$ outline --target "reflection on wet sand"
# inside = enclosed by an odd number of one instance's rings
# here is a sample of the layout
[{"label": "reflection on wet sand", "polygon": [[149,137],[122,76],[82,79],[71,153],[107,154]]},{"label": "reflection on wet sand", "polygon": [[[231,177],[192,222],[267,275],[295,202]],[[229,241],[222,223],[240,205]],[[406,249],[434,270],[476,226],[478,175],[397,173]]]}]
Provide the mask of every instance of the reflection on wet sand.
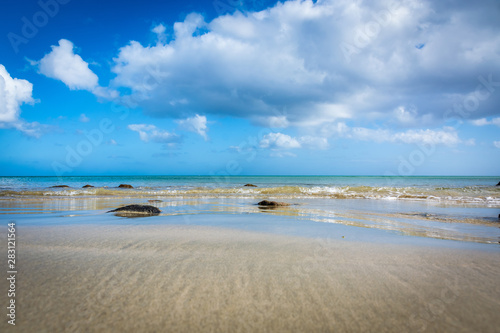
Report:
[{"label": "reflection on wet sand", "polygon": [[[100,213],[126,205],[133,204],[147,204],[158,208],[162,210],[161,216],[165,216],[201,214],[266,214],[288,218],[291,223],[295,220],[341,224],[349,226],[387,230],[407,235],[445,239],[489,243],[498,243],[500,239],[500,230],[498,222],[488,218],[476,218],[434,214],[413,211],[403,212],[386,212],[370,210],[355,210],[338,205],[333,205],[338,201],[326,199],[290,200],[291,206],[258,206],[256,199],[234,198],[207,199],[199,198],[161,200],[153,198],[115,197],[32,197],[21,200],[5,198],[0,199],[0,214],[25,214],[66,212],[71,211]],[[382,207],[388,203],[381,202]]]}]

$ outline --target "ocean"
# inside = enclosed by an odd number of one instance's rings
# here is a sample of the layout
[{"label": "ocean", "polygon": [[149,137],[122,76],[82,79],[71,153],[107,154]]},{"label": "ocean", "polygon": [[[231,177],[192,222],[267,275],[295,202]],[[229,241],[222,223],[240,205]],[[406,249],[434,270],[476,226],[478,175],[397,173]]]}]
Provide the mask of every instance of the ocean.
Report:
[{"label": "ocean", "polygon": [[[197,216],[195,224],[204,223],[203,216],[208,214],[231,215],[230,227],[243,228],[254,227],[262,231],[279,229],[282,233],[314,236],[337,235],[339,226],[349,226],[348,231],[363,228],[377,229],[402,235],[471,242],[498,244],[500,240],[500,187],[496,185],[500,177],[394,177],[372,176],[77,176],[73,177],[0,177],[0,212],[7,218],[24,218],[25,223],[36,225],[47,223],[91,223],[95,221],[115,219],[121,223],[129,223],[105,212],[127,204],[147,204],[156,206],[162,210],[160,216],[148,218],[148,222],[169,223],[169,216],[184,216],[184,223],[192,223],[192,216]],[[249,222],[248,214],[254,216],[265,214],[279,216],[290,222],[289,228],[280,224],[278,229],[257,223]],[[291,206],[272,209],[265,209],[255,204],[264,199],[288,202]],[[117,188],[121,184],[129,184],[134,188]],[[73,219],[53,219],[56,215]],[[244,220],[237,216],[248,215]],[[63,184],[68,187],[52,187]],[[81,188],[85,185],[95,186],[88,188]]]},{"label": "ocean", "polygon": [[[151,196],[176,197],[208,197],[213,198],[228,197],[237,198],[271,196],[278,198],[304,198],[359,199],[408,200],[422,200],[431,202],[475,204],[494,207],[500,206],[500,187],[495,187],[500,177],[390,177],[368,176],[79,176],[77,177],[0,177],[0,196],[104,196],[108,195],[146,197]],[[133,189],[118,189],[119,184],[131,184]],[[52,188],[56,185],[67,185],[69,188]],[[94,186],[94,188],[82,188],[86,184]],[[245,187],[244,184],[253,184],[257,187]]]}]

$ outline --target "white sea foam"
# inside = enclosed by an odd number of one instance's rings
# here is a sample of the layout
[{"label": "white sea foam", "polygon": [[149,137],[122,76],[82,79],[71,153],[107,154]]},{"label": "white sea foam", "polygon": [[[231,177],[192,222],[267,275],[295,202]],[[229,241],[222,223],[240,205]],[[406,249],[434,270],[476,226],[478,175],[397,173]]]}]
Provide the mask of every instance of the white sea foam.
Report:
[{"label": "white sea foam", "polygon": [[148,197],[152,196],[170,198],[274,198],[278,199],[303,198],[356,199],[423,201],[448,203],[485,205],[489,207],[495,207],[500,206],[500,188],[492,186],[472,186],[454,187],[432,186],[404,186],[398,187],[384,186],[346,185],[342,186],[313,184],[308,186],[302,185],[293,185],[245,187],[228,184],[208,183],[188,185],[173,185],[168,183],[164,185],[152,186],[138,186],[131,189],[123,189],[114,187],[74,188],[37,188],[28,190],[11,188],[0,190],[0,197],[26,197],[39,196],[72,197],[83,196],[106,197],[110,196],[117,197]]}]

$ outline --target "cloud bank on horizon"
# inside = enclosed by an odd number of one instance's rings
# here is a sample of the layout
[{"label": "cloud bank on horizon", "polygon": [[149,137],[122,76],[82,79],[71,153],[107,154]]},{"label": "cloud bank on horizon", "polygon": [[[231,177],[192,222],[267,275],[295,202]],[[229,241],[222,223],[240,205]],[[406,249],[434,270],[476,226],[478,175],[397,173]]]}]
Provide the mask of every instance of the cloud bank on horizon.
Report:
[{"label": "cloud bank on horizon", "polygon": [[[473,126],[500,126],[500,25],[498,5],[495,1],[483,0],[480,5],[464,1],[369,1],[325,0],[321,1],[287,1],[263,10],[228,13],[207,21],[202,14],[194,12],[170,26],[163,23],[154,25],[151,30],[157,37],[153,44],[144,44],[134,40],[116,49],[116,56],[109,60],[111,79],[104,85],[104,80],[91,70],[91,61],[80,56],[70,36],[65,36],[38,60],[30,62],[41,75],[61,81],[71,90],[84,90],[92,93],[102,101],[109,101],[140,110],[152,121],[156,118],[171,118],[178,124],[178,130],[196,133],[205,140],[209,140],[210,118],[225,117],[248,120],[251,124],[275,130],[255,145],[261,148],[276,151],[302,149],[328,149],[330,140],[338,138],[353,140],[411,144],[474,145],[476,140],[459,132],[459,127],[464,121]],[[13,127],[30,134],[27,123],[20,117],[20,105],[33,103],[31,82],[14,78],[1,65],[0,70],[0,96],[7,102],[0,106],[0,127]],[[174,146],[182,142],[183,137],[150,124],[129,124],[128,130],[139,133],[140,139]],[[286,132],[290,129],[301,132],[295,136]]]}]

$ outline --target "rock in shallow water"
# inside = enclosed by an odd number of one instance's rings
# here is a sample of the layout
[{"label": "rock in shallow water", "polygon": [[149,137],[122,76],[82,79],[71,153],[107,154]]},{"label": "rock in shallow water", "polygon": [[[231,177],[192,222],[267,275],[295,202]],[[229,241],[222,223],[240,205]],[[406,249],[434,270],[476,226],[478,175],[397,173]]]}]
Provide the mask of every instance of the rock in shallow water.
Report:
[{"label": "rock in shallow water", "polygon": [[243,186],[250,187],[257,187],[257,185],[251,184],[246,184]]},{"label": "rock in shallow water", "polygon": [[133,216],[144,216],[157,215],[161,213],[161,210],[156,207],[147,205],[140,205],[132,204],[134,205],[129,205],[122,207],[109,211],[108,212],[112,212],[116,214],[116,215]]},{"label": "rock in shallow water", "polygon": [[290,206],[290,204],[288,203],[283,202],[279,202],[273,201],[264,200],[258,203],[259,206],[273,206],[275,207],[280,206]]},{"label": "rock in shallow water", "polygon": [[69,186],[67,185],[54,185],[56,186],[51,186],[51,188],[69,188]]},{"label": "rock in shallow water", "polygon": [[92,188],[95,186],[90,185],[86,184],[88,185],[85,185],[81,188]]},{"label": "rock in shallow water", "polygon": [[121,184],[117,187],[122,188],[133,188],[133,186],[128,184]]}]

